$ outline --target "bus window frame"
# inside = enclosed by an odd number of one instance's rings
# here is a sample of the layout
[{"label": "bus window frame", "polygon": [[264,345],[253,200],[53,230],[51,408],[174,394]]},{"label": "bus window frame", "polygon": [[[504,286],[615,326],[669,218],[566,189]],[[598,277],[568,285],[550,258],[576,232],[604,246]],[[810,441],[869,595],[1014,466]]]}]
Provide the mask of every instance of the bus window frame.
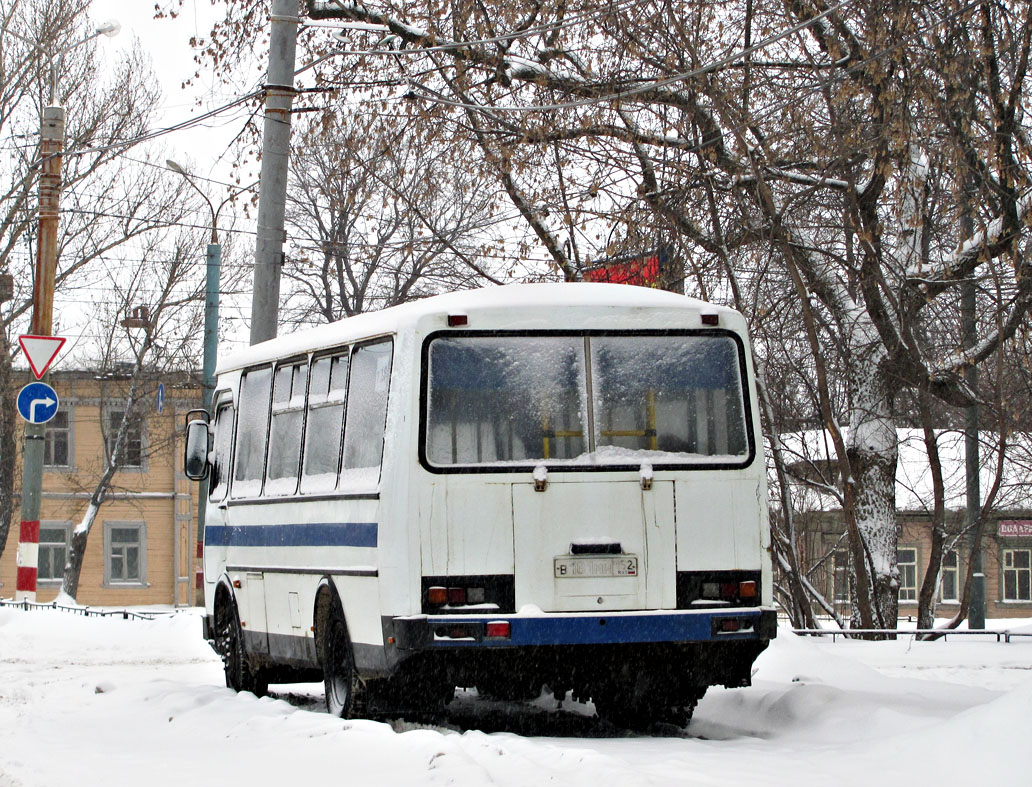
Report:
[{"label": "bus window frame", "polygon": [[[353,344],[343,344],[324,351],[322,350],[310,356],[309,363],[301,452],[299,466],[297,494],[307,500],[323,498],[338,497],[334,492],[340,476],[343,457],[344,434],[346,426],[346,410],[350,385],[351,359],[354,348]],[[305,476],[305,453],[311,409],[311,389],[314,365],[319,361],[330,359],[330,369],[327,384],[327,391],[331,390],[333,360],[342,357],[347,357],[347,369],[344,387],[344,397],[342,405],[340,436],[340,444],[338,448],[334,484],[334,489],[314,491],[305,491],[302,483]],[[321,404],[320,406],[332,406],[332,404]]]},{"label": "bus window frame", "polygon": [[214,391],[212,396],[211,417],[212,451],[215,451],[215,429],[220,411],[229,408],[233,410],[229,423],[230,430],[228,459],[223,472],[225,476],[224,492],[218,499],[214,495],[214,475],[209,468],[207,487],[208,502],[219,504],[229,499],[233,477],[235,454],[235,442],[237,423],[237,405],[232,392],[228,389]]},{"label": "bus window frame", "polygon": [[[274,360],[242,369],[237,386],[237,395],[234,402],[235,406],[234,428],[232,452],[233,456],[232,467],[232,473],[228,495],[229,501],[249,501],[263,498],[269,442],[269,434],[271,423],[271,409],[276,365]],[[265,411],[265,418],[266,422],[265,435],[266,441],[263,447],[261,473],[259,477],[260,482],[257,493],[252,494],[235,494],[235,488],[238,482],[236,478],[236,465],[238,458],[236,450],[240,432],[240,420],[242,408],[244,382],[247,375],[267,368],[270,372],[269,396]]]},{"label": "bus window frame", "polygon": [[654,465],[655,469],[665,471],[693,471],[740,470],[748,468],[757,460],[757,450],[750,392],[750,384],[743,337],[737,332],[724,328],[700,328],[696,329],[591,329],[439,330],[429,333],[423,340],[420,353],[419,389],[418,462],[423,469],[435,475],[464,474],[513,474],[533,472],[536,467],[543,466],[554,472],[586,473],[639,471],[642,463],[594,465],[572,464],[541,459],[524,464],[436,465],[430,461],[427,452],[427,433],[429,406],[429,348],[435,340],[443,338],[560,337],[703,337],[731,338],[736,346],[742,395],[744,422],[748,451],[740,462],[708,462],[701,460],[688,463],[661,462]]},{"label": "bus window frame", "polygon": [[[312,360],[311,356],[306,354],[276,360],[273,365],[265,456],[260,497],[278,499],[296,497],[299,493],[304,444],[307,428],[307,416]],[[294,478],[294,486],[292,490],[274,494],[267,493],[266,488],[270,480],[268,476],[270,456],[272,445],[272,432],[276,410],[276,380],[282,367],[305,366],[305,388],[303,402],[299,408],[287,406],[280,409],[279,414],[301,411],[301,433],[297,457],[297,468]]]},{"label": "bus window frame", "polygon": [[[343,426],[335,496],[354,497],[379,496],[379,485],[382,478],[387,446],[387,425],[391,411],[391,398],[395,390],[394,379],[397,360],[396,356],[398,345],[395,333],[388,333],[349,344],[350,349]],[[379,344],[390,344],[390,362],[388,371],[383,424],[381,430],[382,438],[376,485],[376,490],[360,491],[344,491],[340,490],[341,478],[345,470],[345,459],[347,446],[349,409],[352,401],[352,384],[354,369],[354,358],[361,348]]]}]

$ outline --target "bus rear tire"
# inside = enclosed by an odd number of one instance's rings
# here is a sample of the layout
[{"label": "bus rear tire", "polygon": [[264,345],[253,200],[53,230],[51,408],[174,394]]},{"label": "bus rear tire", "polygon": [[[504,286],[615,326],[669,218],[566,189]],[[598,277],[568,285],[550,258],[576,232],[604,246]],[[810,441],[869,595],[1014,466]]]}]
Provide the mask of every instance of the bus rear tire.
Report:
[{"label": "bus rear tire", "polygon": [[322,646],[325,699],[328,714],[342,718],[354,718],[364,713],[364,690],[356,671],[352,648],[345,621],[339,608],[335,603],[326,623]]},{"label": "bus rear tire", "polygon": [[223,660],[226,686],[238,692],[249,691],[260,697],[267,693],[268,684],[261,674],[250,669],[243,643],[242,630],[235,604],[231,601],[225,601],[217,606],[215,614],[215,634],[216,648]]}]

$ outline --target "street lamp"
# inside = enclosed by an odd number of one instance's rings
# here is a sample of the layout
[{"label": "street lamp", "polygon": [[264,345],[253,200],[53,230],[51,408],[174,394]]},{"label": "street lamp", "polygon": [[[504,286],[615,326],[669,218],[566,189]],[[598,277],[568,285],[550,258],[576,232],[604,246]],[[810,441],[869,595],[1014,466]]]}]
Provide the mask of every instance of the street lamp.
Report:
[{"label": "street lamp", "polygon": [[[9,30],[4,31],[50,55],[50,105],[44,108],[41,119],[40,156],[36,165],[40,167],[39,188],[37,256],[33,288],[33,304],[30,334],[37,336],[52,336],[53,304],[58,254],[59,209],[62,178],[61,169],[65,124],[64,108],[55,104],[59,97],[57,86],[60,61],[64,54],[101,35],[112,37],[121,30],[120,24],[112,20],[98,27],[87,37],[54,51],[48,51],[35,42]],[[45,425],[26,422],[24,435],[21,522],[18,555],[18,577],[16,596],[18,600],[35,601],[38,560],[38,543],[44,452]]]},{"label": "street lamp", "polygon": [[[234,190],[216,207],[205,192],[198,186],[190,172],[173,160],[167,158],[166,165],[170,170],[182,176],[191,187],[203,198],[211,213],[211,235],[206,254],[205,321],[203,345],[202,386],[203,408],[210,413],[215,381],[215,367],[216,363],[221,252],[217,228],[219,213],[223,207],[242,192],[252,187],[253,183]],[[202,490],[199,496],[197,511],[197,532],[198,556],[202,555],[203,531],[206,512],[207,494]]]},{"label": "street lamp", "polygon": [[216,361],[221,248],[218,238],[217,222],[221,209],[242,192],[251,188],[254,184],[240,187],[231,192],[222,202],[215,206],[207,195],[197,184],[192,174],[172,159],[166,159],[166,166],[172,171],[182,176],[186,181],[205,201],[211,214],[211,234],[206,256],[205,325],[204,335],[202,376],[203,384],[203,400],[205,409],[209,410],[214,386],[214,374]]}]

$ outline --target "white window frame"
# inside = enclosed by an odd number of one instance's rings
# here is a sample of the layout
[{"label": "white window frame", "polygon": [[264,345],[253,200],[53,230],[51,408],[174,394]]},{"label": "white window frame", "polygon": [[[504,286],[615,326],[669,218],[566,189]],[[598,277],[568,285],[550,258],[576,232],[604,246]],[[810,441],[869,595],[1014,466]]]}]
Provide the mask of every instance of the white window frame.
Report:
[{"label": "white window frame", "polygon": [[[939,600],[943,603],[959,603],[960,597],[960,564],[959,553],[955,550],[948,550],[943,553],[939,589]],[[954,594],[948,597],[945,592],[946,582],[946,577],[948,573],[953,575]],[[952,555],[952,567],[948,562]]]},{"label": "white window frame", "polygon": [[[149,587],[147,580],[147,532],[146,521],[104,521],[104,586],[109,587]],[[111,562],[113,545],[111,532],[115,529],[135,528],[138,534],[137,543],[139,551],[139,578],[133,579],[112,579]]]},{"label": "white window frame", "polygon": [[[60,529],[64,531],[65,538],[64,539],[65,561],[67,561],[67,554],[70,546],[71,534],[73,523],[66,521],[40,521],[40,529],[39,552],[41,555],[44,549],[52,549],[57,545],[52,542],[43,543],[43,529],[57,530]],[[62,582],[63,572],[63,565],[61,571],[57,577],[43,577],[37,574],[37,583],[40,585],[58,585]],[[40,560],[37,556],[37,566]]]},{"label": "white window frame", "polygon": [[833,603],[837,604],[850,602],[849,571],[849,553],[848,549],[843,548],[834,550],[832,558],[832,587]]},{"label": "white window frame", "polygon": [[[147,462],[146,453],[147,442],[146,437],[146,419],[141,412],[137,417],[139,425],[139,464],[128,464],[123,458],[118,467],[118,471],[146,471]],[[110,406],[104,409],[104,436],[106,457],[110,455],[114,447],[114,441],[117,436],[118,423],[112,425],[112,417],[118,414],[119,420],[125,411],[124,407]],[[126,435],[126,442],[123,446],[124,451],[128,443],[131,433]]]},{"label": "white window frame", "polygon": [[[1004,602],[1013,603],[1027,603],[1032,602],[1032,548],[1006,548],[1002,553],[1000,577],[1001,581],[1001,598]],[[1007,595],[1007,580],[1008,574],[1014,574],[1014,588],[1016,597],[1010,599]],[[1014,562],[1014,556],[1018,553],[1024,553],[1028,555],[1027,565],[1022,567],[1015,567]],[[1022,575],[1028,575],[1027,585],[1029,592],[1028,597],[1020,597],[1020,590],[1021,584],[1020,579]]]},{"label": "white window frame", "polygon": [[[74,427],[73,406],[64,406],[58,413],[58,415],[64,414],[67,419],[67,426],[59,428],[52,426],[53,419],[45,425],[44,438],[44,468],[49,471],[71,470],[74,466]],[[65,433],[67,448],[67,461],[63,464],[47,463],[47,449],[52,443],[58,433]]]},{"label": "white window frame", "polygon": [[[899,602],[917,602],[917,575],[918,551],[916,547],[910,546],[897,547],[897,566],[900,575],[899,586]],[[913,561],[904,561],[900,558],[904,552],[913,552]]]}]

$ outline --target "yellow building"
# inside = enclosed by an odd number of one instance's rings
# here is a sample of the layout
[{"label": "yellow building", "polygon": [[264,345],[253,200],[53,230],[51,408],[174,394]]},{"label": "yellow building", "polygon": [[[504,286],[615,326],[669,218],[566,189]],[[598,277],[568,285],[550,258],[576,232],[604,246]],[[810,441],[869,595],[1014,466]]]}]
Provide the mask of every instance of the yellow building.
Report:
[{"label": "yellow building", "polygon": [[[194,603],[196,555],[196,513],[197,485],[184,478],[182,464],[182,429],[187,411],[202,406],[199,381],[189,375],[180,374],[144,382],[138,417],[127,437],[123,461],[91,530],[81,572],[77,598],[80,604],[103,606],[146,605],[186,605]],[[112,444],[125,407],[126,375],[113,374],[100,377],[88,371],[51,372],[49,381],[61,399],[57,413],[46,427],[40,522],[37,601],[52,601],[59,591],[72,528],[80,522],[106,461],[105,440]],[[14,598],[16,582],[16,557],[19,535],[18,508],[0,563],[0,598]],[[164,394],[159,411],[157,391],[160,382]]]}]

